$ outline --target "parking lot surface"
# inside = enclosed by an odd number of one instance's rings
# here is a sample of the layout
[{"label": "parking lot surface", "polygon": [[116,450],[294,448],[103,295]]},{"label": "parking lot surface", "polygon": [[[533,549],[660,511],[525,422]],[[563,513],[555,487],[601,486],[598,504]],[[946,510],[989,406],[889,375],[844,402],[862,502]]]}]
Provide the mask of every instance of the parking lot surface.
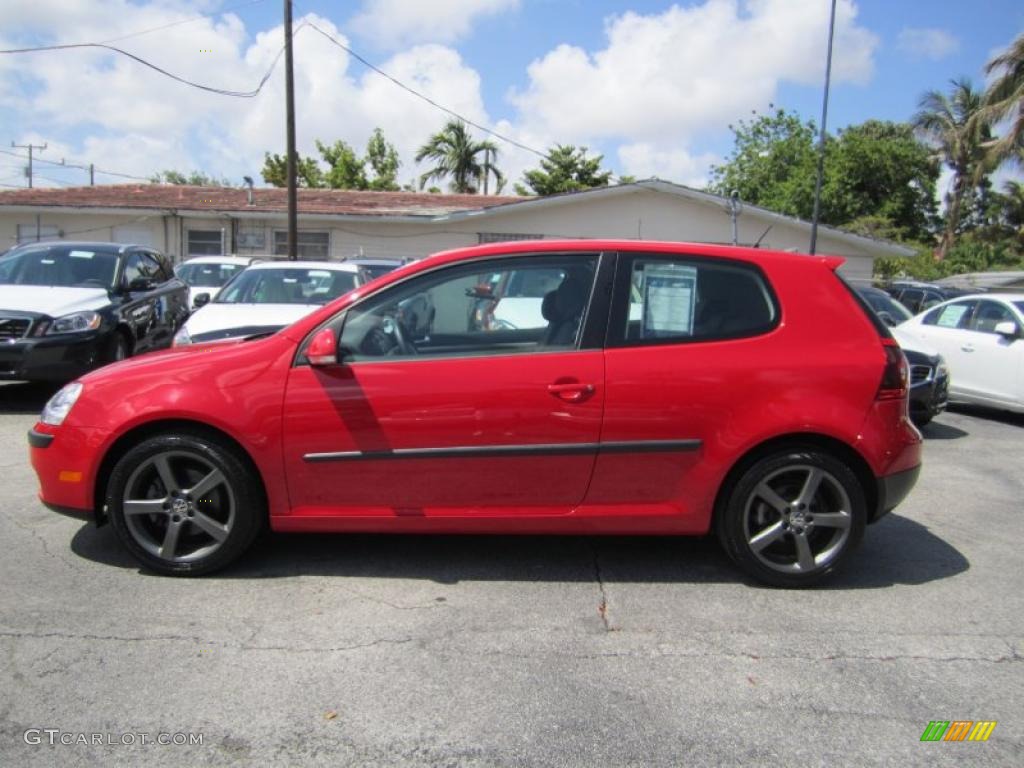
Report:
[{"label": "parking lot surface", "polygon": [[[56,515],[40,505],[24,439],[49,391],[16,383],[0,386],[0,765],[205,765],[626,766],[780,765],[1024,765],[1024,418],[975,409],[945,413],[926,429],[925,465],[917,488],[898,511],[870,528],[851,566],[824,588],[788,592],[750,585],[710,539],[535,537],[271,536],[229,571],[198,580],[160,578],[138,570],[112,532]],[[933,720],[998,721],[985,743],[921,743],[922,731]],[[201,735],[201,745],[141,743],[178,735]]]}]

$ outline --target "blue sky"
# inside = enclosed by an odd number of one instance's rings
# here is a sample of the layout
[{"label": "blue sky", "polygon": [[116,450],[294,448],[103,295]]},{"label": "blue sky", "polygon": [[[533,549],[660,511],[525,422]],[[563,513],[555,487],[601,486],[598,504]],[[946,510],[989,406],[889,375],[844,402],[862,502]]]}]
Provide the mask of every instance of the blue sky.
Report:
[{"label": "blue sky", "polygon": [[[689,2],[586,0],[367,0],[349,2],[297,0],[295,21],[309,20],[383,68],[455,110],[541,151],[555,142],[589,145],[616,171],[700,185],[732,146],[728,124],[772,103],[819,119],[828,0],[705,0]],[[101,168],[144,177],[161,168],[201,169],[239,181],[246,173],[257,177],[264,151],[283,151],[282,73],[278,70],[260,97],[245,101],[210,95],[173,83],[125,59],[94,51],[0,57],[0,142],[49,142],[42,158],[94,163]],[[952,77],[967,76],[982,84],[984,63],[1024,30],[1024,3],[1005,1],[950,2],[841,0],[829,129],[873,118],[908,120],[923,90],[946,87]],[[233,88],[252,88],[280,45],[281,3],[201,0],[5,0],[0,46],[106,40],[204,14],[208,17],[114,43],[192,80]],[[415,149],[447,116],[394,88],[307,27],[296,38],[300,151],[312,153],[314,139],[344,139],[360,148],[377,124],[402,152],[404,181],[416,177]],[[502,144],[504,167],[515,179],[537,159],[528,153]],[[82,173],[42,163],[40,184],[81,183]],[[0,154],[0,184],[21,184],[18,158]],[[125,181],[101,174],[99,182]]]}]

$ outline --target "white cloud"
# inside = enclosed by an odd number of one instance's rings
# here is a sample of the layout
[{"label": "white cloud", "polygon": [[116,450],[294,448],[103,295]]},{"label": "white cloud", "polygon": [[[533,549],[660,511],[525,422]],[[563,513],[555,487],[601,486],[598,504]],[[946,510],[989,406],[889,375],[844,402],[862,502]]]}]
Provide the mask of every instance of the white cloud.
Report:
[{"label": "white cloud", "polygon": [[[525,121],[531,121],[554,135],[600,139],[604,138],[685,143],[704,132],[724,127],[733,118],[770,103],[782,81],[816,84],[823,78],[829,4],[780,0],[707,0],[701,6],[673,6],[662,14],[642,15],[631,12],[606,20],[607,47],[593,52],[563,44],[529,66],[529,86],[510,95]],[[839,0],[833,72],[834,81],[865,83],[872,73],[872,56],[878,39],[855,22],[856,8],[851,0]]]},{"label": "white cloud", "polygon": [[960,47],[960,42],[958,38],[946,30],[935,28],[905,28],[900,31],[897,41],[897,47],[915,58],[921,58],[937,61],[956,53]]},{"label": "white cloud", "polygon": [[521,0],[432,0],[428,2],[404,0],[366,0],[363,10],[352,21],[353,31],[370,39],[380,46],[393,49],[406,45],[418,43],[452,43],[467,36],[473,25],[479,18],[498,14],[518,8]]},{"label": "white cloud", "polygon": [[720,160],[715,154],[705,153],[694,156],[683,148],[661,149],[649,143],[634,143],[618,147],[618,155],[623,175],[630,175],[640,179],[644,179],[656,177],[696,188],[702,188],[707,184],[710,166]]}]

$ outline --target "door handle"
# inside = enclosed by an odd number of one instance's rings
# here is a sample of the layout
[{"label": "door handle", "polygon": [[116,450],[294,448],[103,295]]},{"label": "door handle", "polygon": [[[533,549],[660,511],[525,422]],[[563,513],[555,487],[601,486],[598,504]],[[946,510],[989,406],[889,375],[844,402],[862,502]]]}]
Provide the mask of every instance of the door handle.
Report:
[{"label": "door handle", "polygon": [[577,382],[572,382],[568,383],[558,383],[547,385],[548,392],[561,399],[568,402],[579,402],[587,398],[593,394],[595,390],[595,385]]},{"label": "door handle", "polygon": [[967,352],[971,352],[975,351],[973,345],[965,345],[961,347],[962,351]]}]

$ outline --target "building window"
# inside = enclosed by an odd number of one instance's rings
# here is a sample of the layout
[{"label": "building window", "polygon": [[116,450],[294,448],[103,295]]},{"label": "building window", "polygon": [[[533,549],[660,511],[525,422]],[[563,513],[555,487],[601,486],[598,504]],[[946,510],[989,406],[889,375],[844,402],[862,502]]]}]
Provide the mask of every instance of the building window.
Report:
[{"label": "building window", "polygon": [[203,230],[189,229],[187,237],[187,252],[189,256],[218,255],[223,255],[222,230]]},{"label": "building window", "polygon": [[61,235],[60,231],[58,227],[45,225],[37,228],[37,224],[17,225],[17,240],[18,244],[60,239]]},{"label": "building window", "polygon": [[545,237],[541,234],[498,233],[478,233],[478,243],[481,244],[513,241],[540,240]]},{"label": "building window", "polygon": [[[329,255],[329,232],[298,231],[297,236],[297,255],[300,259],[319,260],[327,260]],[[287,256],[288,232],[282,230],[274,231],[274,256]]]}]

